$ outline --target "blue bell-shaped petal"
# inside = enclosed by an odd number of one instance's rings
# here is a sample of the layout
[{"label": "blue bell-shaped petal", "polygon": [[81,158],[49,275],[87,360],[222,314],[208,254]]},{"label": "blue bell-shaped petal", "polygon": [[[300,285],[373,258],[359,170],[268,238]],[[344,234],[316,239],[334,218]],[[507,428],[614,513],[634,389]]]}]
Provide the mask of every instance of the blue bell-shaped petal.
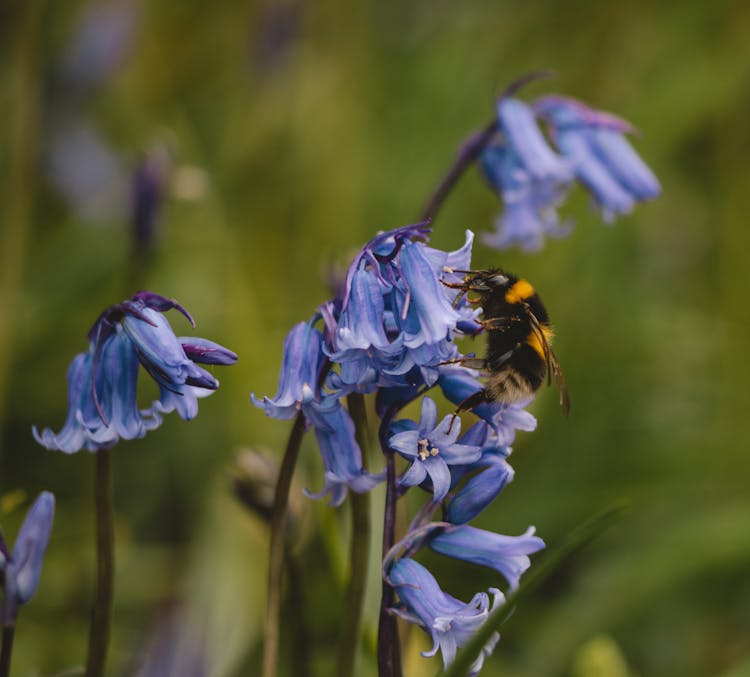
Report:
[{"label": "blue bell-shaped petal", "polygon": [[293,418],[299,410],[301,404],[314,398],[318,388],[317,384],[321,365],[324,358],[322,351],[322,334],[309,323],[299,323],[293,327],[285,339],[281,372],[277,394],[274,398],[264,397],[261,402],[253,393],[251,397],[254,405],[263,408],[268,416],[281,419]]},{"label": "blue bell-shaped petal", "polygon": [[492,568],[504,576],[512,589],[518,588],[520,576],[530,567],[529,555],[542,549],[546,546],[543,541],[534,535],[534,528],[530,527],[524,535],[514,537],[502,535],[468,526],[463,525],[445,531],[432,538],[429,542],[430,548],[444,555]]}]

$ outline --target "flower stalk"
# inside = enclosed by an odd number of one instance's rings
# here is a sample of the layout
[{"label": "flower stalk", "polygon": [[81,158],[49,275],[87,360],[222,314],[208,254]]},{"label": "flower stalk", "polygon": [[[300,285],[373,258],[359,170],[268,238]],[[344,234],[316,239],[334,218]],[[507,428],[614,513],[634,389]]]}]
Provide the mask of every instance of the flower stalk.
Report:
[{"label": "flower stalk", "polygon": [[[384,577],[382,584],[382,589],[378,633],[378,677],[401,677],[402,673],[399,638],[396,618],[388,611],[395,603],[394,589]],[[397,494],[395,455],[388,443],[388,428],[398,409],[395,405],[387,410],[382,420],[379,431],[379,438],[382,450],[386,460],[386,495],[384,511],[382,553],[383,559],[395,545]]]},{"label": "flower stalk", "polygon": [[296,417],[288,439],[287,445],[280,469],[275,491],[270,526],[269,561],[268,566],[268,586],[263,653],[262,677],[276,677],[278,664],[280,631],[280,619],[286,534],[286,523],[288,511],[288,499],[294,470],[296,465],[305,428],[304,416],[301,411]]},{"label": "flower stalk", "polygon": [[0,677],[9,677],[10,671],[11,658],[15,626],[13,625],[3,626],[2,637],[2,646],[0,650]]},{"label": "flower stalk", "polygon": [[95,455],[95,487],[97,571],[95,598],[89,637],[89,649],[85,673],[86,677],[100,677],[104,674],[111,627],[114,586],[114,513],[113,509],[111,453],[110,449],[101,449]]},{"label": "flower stalk", "polygon": [[[352,492],[350,497],[351,505],[351,518],[350,575],[345,604],[337,673],[339,677],[352,677],[355,673],[357,650],[359,643],[369,558],[369,550],[371,529],[370,522],[370,494]],[[348,409],[355,426],[355,438],[362,451],[363,468],[367,469],[367,459],[369,455],[369,441],[366,410],[363,396],[358,393],[352,393],[347,397]]]}]

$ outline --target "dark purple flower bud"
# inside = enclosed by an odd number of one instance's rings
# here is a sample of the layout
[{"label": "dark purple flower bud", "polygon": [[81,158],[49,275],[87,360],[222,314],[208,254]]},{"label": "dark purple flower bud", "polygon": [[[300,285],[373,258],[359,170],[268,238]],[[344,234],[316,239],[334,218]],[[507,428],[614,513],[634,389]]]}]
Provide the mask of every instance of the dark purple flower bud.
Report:
[{"label": "dark purple flower bud", "polygon": [[19,606],[28,603],[34,595],[38,587],[44,556],[51,531],[54,517],[55,503],[54,496],[48,492],[42,492],[29,510],[18,534],[12,553],[8,553],[6,546],[0,562],[0,569],[4,574],[4,596],[2,606],[2,624],[7,627],[13,625],[17,616]]},{"label": "dark purple flower bud", "polygon": [[[486,620],[493,608],[504,603],[504,596],[497,588],[489,588],[493,602],[486,593],[477,593],[469,603],[464,603],[441,590],[437,581],[427,569],[413,559],[404,557],[395,561],[387,573],[388,580],[395,589],[400,603],[390,611],[411,623],[416,624],[429,634],[433,641],[433,647],[422,655],[429,658],[441,650],[444,668],[448,667],[455,659],[457,649],[466,645]],[[478,674],[486,657],[491,654],[500,636],[495,632],[469,670],[470,675]]]},{"label": "dark purple flower bud", "polygon": [[147,152],[135,170],[132,181],[131,199],[133,239],[134,249],[137,256],[150,253],[156,236],[157,221],[170,171],[170,160],[165,148],[157,147]]},{"label": "dark purple flower bud", "polygon": [[189,359],[202,364],[219,365],[226,366],[234,364],[237,361],[238,357],[235,353],[219,344],[209,340],[196,337],[178,337],[177,339]]},{"label": "dark purple flower bud", "polygon": [[544,542],[534,535],[534,528],[530,527],[525,534],[516,537],[502,535],[468,526],[464,525],[452,529],[448,529],[429,540],[430,548],[444,555],[492,568],[504,576],[513,590],[518,587],[520,577],[531,564],[528,555],[545,548]]}]

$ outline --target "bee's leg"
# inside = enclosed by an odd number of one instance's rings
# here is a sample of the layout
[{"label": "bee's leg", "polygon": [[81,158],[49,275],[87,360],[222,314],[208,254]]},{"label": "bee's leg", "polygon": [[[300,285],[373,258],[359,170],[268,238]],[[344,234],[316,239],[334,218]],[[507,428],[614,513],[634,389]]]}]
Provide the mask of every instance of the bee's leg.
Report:
[{"label": "bee's leg", "polygon": [[457,364],[471,369],[482,370],[486,370],[486,360],[482,358],[468,357],[462,357],[451,360],[440,362],[438,366],[453,364]]},{"label": "bee's leg", "polygon": [[491,402],[492,398],[489,392],[485,387],[464,399],[463,401],[458,404],[452,416],[447,433],[450,433],[453,424],[455,420],[462,411],[470,410],[481,404]]}]

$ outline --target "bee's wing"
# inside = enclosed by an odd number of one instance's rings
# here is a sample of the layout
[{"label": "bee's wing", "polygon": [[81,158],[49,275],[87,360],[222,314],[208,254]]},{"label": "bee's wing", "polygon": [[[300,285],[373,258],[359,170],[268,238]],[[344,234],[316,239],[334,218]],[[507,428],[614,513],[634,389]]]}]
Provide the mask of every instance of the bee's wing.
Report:
[{"label": "bee's wing", "polygon": [[560,394],[560,402],[565,416],[569,416],[570,406],[570,400],[566,381],[556,356],[549,343],[540,323],[529,307],[526,305],[526,311],[533,329],[540,341],[543,348],[547,369],[548,385],[553,381]]}]

